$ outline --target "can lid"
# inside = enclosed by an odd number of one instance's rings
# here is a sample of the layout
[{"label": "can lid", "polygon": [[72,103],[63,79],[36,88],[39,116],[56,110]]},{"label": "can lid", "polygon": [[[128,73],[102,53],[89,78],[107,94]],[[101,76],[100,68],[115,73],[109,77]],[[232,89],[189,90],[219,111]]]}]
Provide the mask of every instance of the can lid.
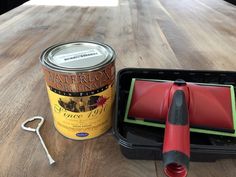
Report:
[{"label": "can lid", "polygon": [[115,54],[114,50],[110,47],[108,45],[94,42],[87,42],[82,41],[78,42],[75,42],[56,45],[53,46],[45,50],[41,56],[40,60],[42,64],[52,69],[63,71],[78,71],[91,70],[95,70],[107,64],[114,60],[114,56]]}]

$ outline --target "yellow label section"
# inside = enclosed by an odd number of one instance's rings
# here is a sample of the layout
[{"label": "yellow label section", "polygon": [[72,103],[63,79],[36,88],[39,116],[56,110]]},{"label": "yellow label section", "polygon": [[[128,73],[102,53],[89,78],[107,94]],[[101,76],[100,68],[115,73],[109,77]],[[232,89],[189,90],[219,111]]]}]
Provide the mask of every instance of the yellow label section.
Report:
[{"label": "yellow label section", "polygon": [[52,113],[54,118],[54,124],[56,128],[60,133],[66,137],[77,140],[81,140],[93,138],[98,136],[102,134],[108,130],[111,126],[112,110],[112,104],[114,99],[113,92],[113,87],[109,86],[105,90],[98,93],[92,95],[79,97],[63,96],[63,92],[59,94],[54,92],[48,87],[47,88],[48,93],[51,106]]}]

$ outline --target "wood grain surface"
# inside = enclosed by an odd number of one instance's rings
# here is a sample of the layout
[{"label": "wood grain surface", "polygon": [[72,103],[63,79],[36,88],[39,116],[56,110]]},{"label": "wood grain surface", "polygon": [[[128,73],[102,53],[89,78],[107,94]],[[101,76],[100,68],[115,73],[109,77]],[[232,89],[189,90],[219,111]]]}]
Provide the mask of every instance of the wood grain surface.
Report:
[{"label": "wood grain surface", "polygon": [[[236,54],[236,7],[222,0],[119,0],[119,5],[108,7],[97,7],[29,5],[23,5],[7,13],[0,16],[0,156],[0,177],[123,177],[164,177],[161,161],[128,160],[120,152],[118,143],[110,132],[98,138],[86,141],[75,141],[64,138],[54,128],[43,76],[38,58],[44,49],[54,44],[58,43],[81,40],[93,40],[107,43],[115,49],[118,55],[116,62],[117,71],[125,67],[180,68],[184,69],[235,70],[236,66],[235,58]],[[236,160],[229,159],[227,160],[219,160],[213,163],[190,163],[189,177],[234,177],[236,173]],[[20,126],[24,120],[35,115],[41,115],[47,119],[40,132],[51,154],[57,162],[54,166],[49,166],[43,149],[36,134],[23,131]]]}]

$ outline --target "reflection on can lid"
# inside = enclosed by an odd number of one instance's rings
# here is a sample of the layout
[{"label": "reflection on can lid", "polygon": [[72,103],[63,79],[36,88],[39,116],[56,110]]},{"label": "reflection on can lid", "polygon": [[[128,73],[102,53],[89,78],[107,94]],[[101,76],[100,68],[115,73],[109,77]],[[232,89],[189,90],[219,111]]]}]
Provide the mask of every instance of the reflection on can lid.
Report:
[{"label": "reflection on can lid", "polygon": [[50,68],[55,70],[66,71],[77,71],[94,70],[98,69],[107,64],[111,62],[115,59],[115,53],[113,49],[109,46],[108,45],[95,42],[86,42],[82,41],[80,42],[75,42],[56,45],[53,46],[45,50],[42,54],[40,59],[42,64]]}]

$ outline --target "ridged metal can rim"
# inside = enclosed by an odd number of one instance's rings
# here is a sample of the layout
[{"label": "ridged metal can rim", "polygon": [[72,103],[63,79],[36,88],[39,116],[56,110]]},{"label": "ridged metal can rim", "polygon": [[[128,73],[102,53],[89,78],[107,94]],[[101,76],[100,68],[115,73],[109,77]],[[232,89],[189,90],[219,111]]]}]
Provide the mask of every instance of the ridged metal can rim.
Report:
[{"label": "ridged metal can rim", "polygon": [[[98,70],[113,62],[115,60],[116,56],[115,52],[113,48],[106,44],[92,41],[75,41],[77,42],[72,42],[57,44],[50,47],[43,51],[43,52],[40,57],[40,61],[43,66],[52,70],[61,72],[72,73],[78,72],[93,71]],[[86,63],[87,61],[87,65],[81,62],[82,60]],[[73,49],[71,53],[67,50],[71,50],[69,49]],[[67,62],[66,59],[71,60],[70,62]],[[65,54],[62,54],[64,50]]]}]

